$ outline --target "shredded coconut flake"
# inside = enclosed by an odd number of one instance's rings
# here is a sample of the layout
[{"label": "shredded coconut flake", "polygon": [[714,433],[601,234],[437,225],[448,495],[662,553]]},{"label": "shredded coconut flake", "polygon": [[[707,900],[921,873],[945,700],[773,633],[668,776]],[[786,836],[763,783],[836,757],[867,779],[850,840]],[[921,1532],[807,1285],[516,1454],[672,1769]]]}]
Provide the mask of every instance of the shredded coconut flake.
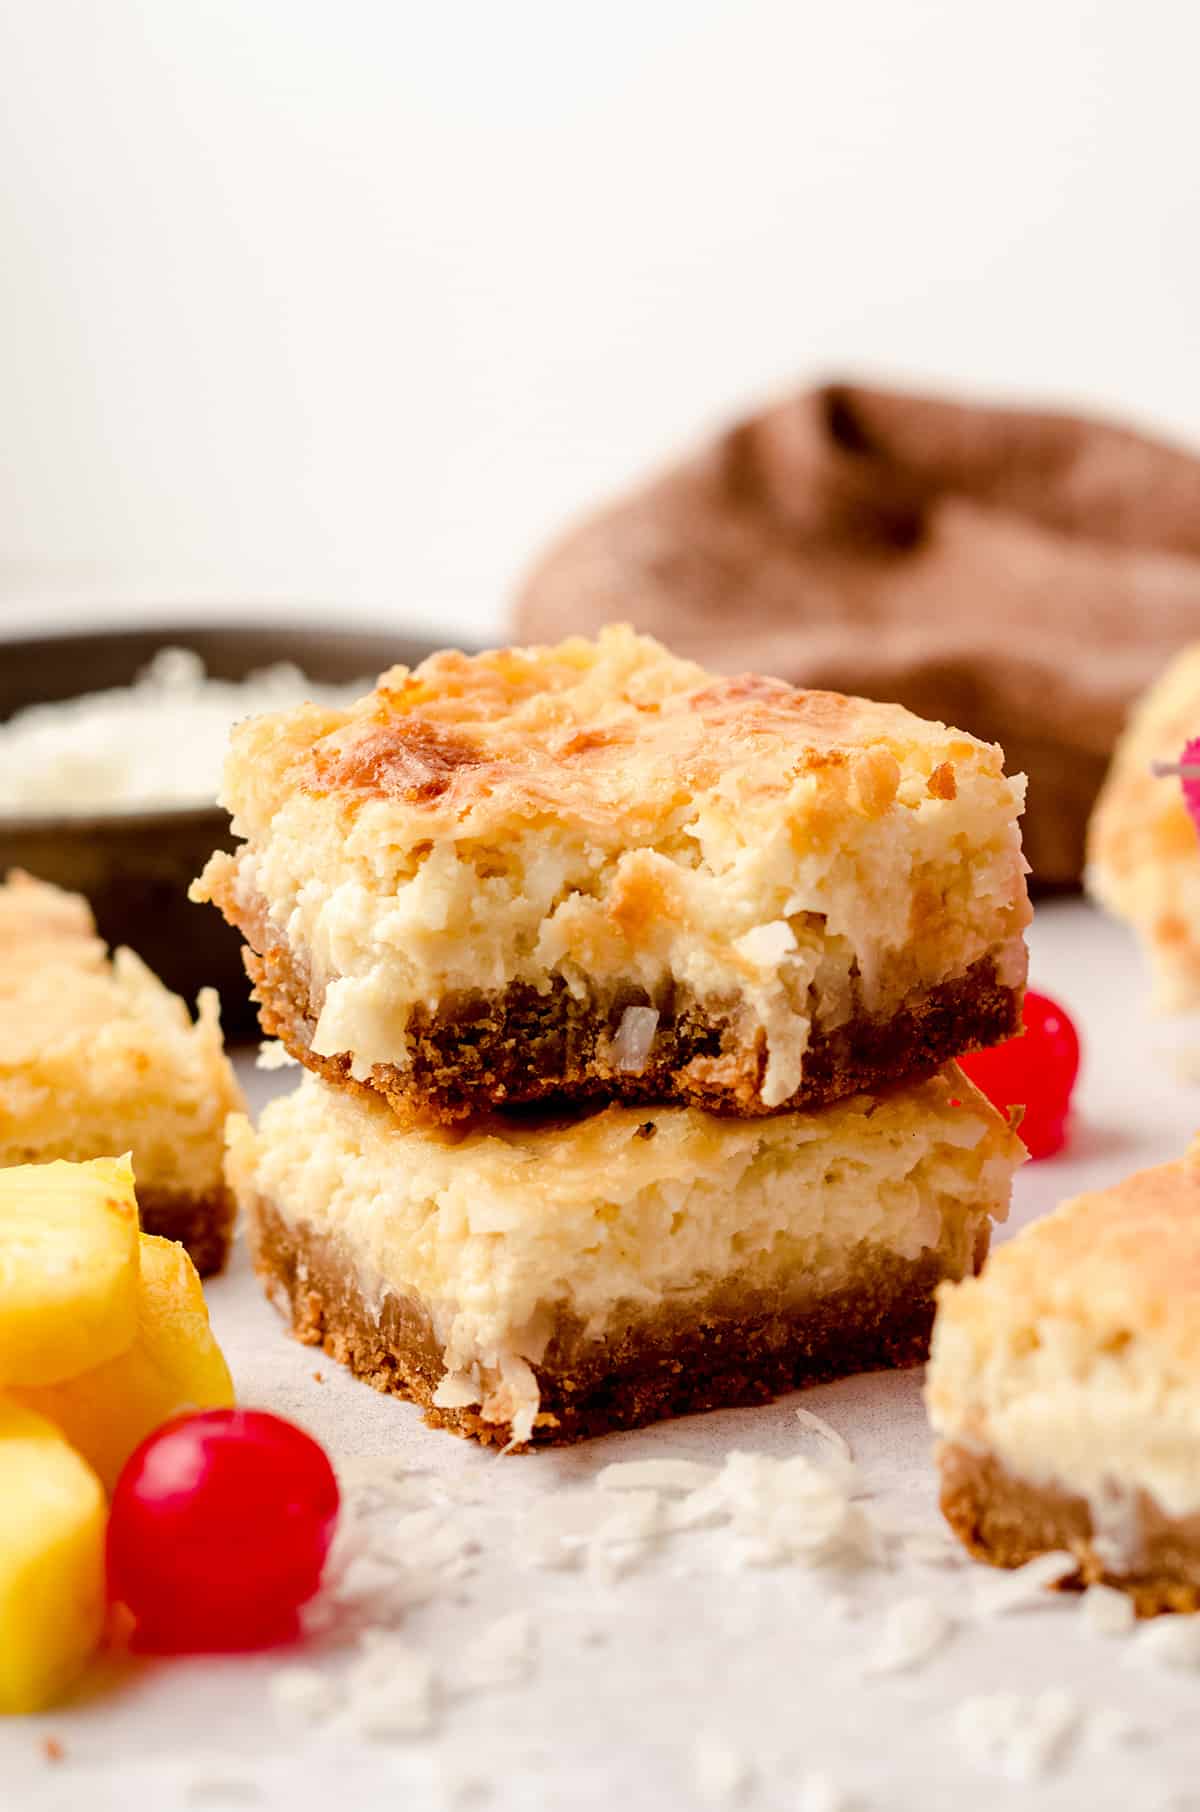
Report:
[{"label": "shredded coconut flake", "polygon": [[758,969],[773,969],[797,949],[796,937],[786,920],[776,920],[753,928],[734,941],[733,948],[747,962]]},{"label": "shredded coconut flake", "polygon": [[806,1774],[801,1782],[797,1803],[797,1812],[867,1812],[861,1796],[835,1781],[831,1775],[821,1771]]},{"label": "shredded coconut flake", "polygon": [[305,1628],[311,1634],[339,1627],[344,1635],[364,1627],[395,1627],[413,1607],[433,1597],[446,1584],[469,1576],[474,1570],[478,1543],[444,1504],[428,1502],[434,1483],[417,1475],[408,1475],[394,1463],[365,1460],[343,1462],[338,1469],[344,1495],[344,1512],[321,1592],[301,1613]]},{"label": "shredded coconut flake", "polygon": [[710,1483],[718,1476],[717,1468],[707,1464],[681,1459],[614,1462],[602,1469],[595,1482],[599,1489],[620,1492],[646,1489],[673,1493],[688,1492]]},{"label": "shredded coconut flake", "polygon": [[705,1806],[719,1810],[737,1805],[744,1797],[751,1782],[751,1771],[747,1759],[723,1738],[705,1734],[696,1741],[692,1759],[692,1780],[697,1794]]},{"label": "shredded coconut flake", "polygon": [[535,1652],[535,1627],[531,1613],[521,1610],[500,1618],[483,1630],[465,1649],[455,1674],[454,1685],[459,1691],[474,1691],[518,1683],[529,1677],[533,1667]]},{"label": "shredded coconut flake", "polygon": [[613,1040],[613,1056],[618,1070],[626,1073],[639,1074],[645,1070],[656,1032],[660,1015],[657,1009],[643,1006],[632,1006],[625,1009]]},{"label": "shredded coconut flake", "polygon": [[967,1565],[967,1556],[956,1540],[947,1531],[936,1529],[900,1529],[895,1530],[896,1540],[905,1560],[912,1564],[958,1568]]},{"label": "shredded coconut flake", "polygon": [[280,1668],[271,1675],[268,1688],[273,1707],[282,1720],[306,1723],[326,1718],[336,1710],[340,1701],[340,1694],[333,1678],[315,1668],[298,1665]]},{"label": "shredded coconut flake", "polygon": [[347,1675],[348,1716],[356,1735],[385,1741],[402,1740],[426,1734],[433,1726],[435,1678],[430,1659],[390,1634],[368,1631],[364,1639],[362,1655]]},{"label": "shredded coconut flake", "polygon": [[194,1776],[185,1786],[186,1804],[198,1806],[252,1806],[262,1803],[263,1792],[258,1783],[246,1777],[215,1773],[211,1775]]},{"label": "shredded coconut flake", "polygon": [[802,1426],[810,1429],[833,1447],[848,1461],[853,1461],[853,1453],[849,1442],[835,1427],[824,1418],[806,1408],[800,1407],[795,1410],[795,1417]]},{"label": "shredded coconut flake", "polygon": [[1138,1629],[1127,1647],[1126,1657],[1131,1663],[1179,1671],[1200,1671],[1200,1615],[1190,1616],[1167,1615],[1160,1617]]},{"label": "shredded coconut flake", "polygon": [[654,1491],[625,1492],[611,1502],[612,1507],[590,1534],[586,1557],[588,1571],[599,1582],[612,1583],[639,1567],[662,1528],[660,1500]]},{"label": "shredded coconut flake", "polygon": [[665,1527],[677,1531],[726,1523],[738,1540],[730,1555],[734,1565],[774,1566],[793,1562],[811,1566],[873,1562],[882,1558],[881,1536],[853,1499],[859,1481],[855,1469],[837,1455],[836,1464],[819,1464],[805,1455],[794,1455],[782,1460],[763,1455],[733,1451],[716,1477],[665,1509]]},{"label": "shredded coconut flake", "polygon": [[443,1779],[443,1787],[447,1802],[453,1808],[467,1808],[482,1805],[493,1795],[492,1783],[487,1776],[476,1770],[465,1770],[456,1762],[451,1764]]},{"label": "shredded coconut flake", "polygon": [[290,1067],[298,1067],[298,1060],[289,1053],[279,1040],[265,1040],[260,1043],[255,1061],[256,1068],[265,1071],[275,1071]]},{"label": "shredded coconut flake", "polygon": [[910,1670],[923,1664],[948,1640],[954,1627],[953,1620],[930,1599],[915,1597],[894,1604],[886,1615],[877,1645],[864,1661],[863,1673],[878,1675]]},{"label": "shredded coconut flake", "polygon": [[1074,1695],[1063,1689],[1050,1689],[1032,1696],[1008,1692],[973,1697],[960,1704],[956,1718],[956,1734],[966,1758],[976,1766],[996,1769],[1014,1781],[1028,1782],[1042,1778],[1063,1763],[1080,1733],[1084,1709]]},{"label": "shredded coconut flake", "polygon": [[1036,1557],[1019,1568],[977,1581],[974,1595],[975,1609],[980,1616],[986,1618],[1045,1607],[1047,1590],[1078,1571],[1078,1562],[1070,1553],[1054,1551]]},{"label": "shredded coconut flake", "polygon": [[637,1565],[664,1527],[657,1492],[633,1488],[616,1494],[605,1492],[578,1492],[555,1495],[539,1501],[530,1512],[524,1532],[524,1552],[534,1566],[569,1569],[585,1558],[590,1571],[601,1577],[617,1578]]},{"label": "shredded coconut flake", "polygon": [[466,1373],[446,1372],[434,1390],[433,1403],[438,1408],[459,1408],[471,1406],[480,1403],[481,1395],[479,1384]]},{"label": "shredded coconut flake", "polygon": [[371,1560],[409,1576],[410,1580],[428,1578],[450,1581],[467,1577],[473,1570],[478,1544],[462,1525],[441,1506],[429,1506],[401,1516],[386,1518],[367,1532],[367,1556]]},{"label": "shredded coconut flake", "polygon": [[1120,1709],[1109,1707],[1101,1707],[1092,1712],[1087,1725],[1087,1739],[1090,1746],[1101,1752],[1110,1752],[1149,1741],[1151,1733],[1146,1726]]},{"label": "shredded coconut flake", "polygon": [[1136,1621],[1136,1610],[1132,1599],[1125,1593],[1100,1583],[1089,1586],[1083,1595],[1082,1609],[1085,1618],[1093,1633],[1108,1637],[1124,1635],[1132,1629]]}]

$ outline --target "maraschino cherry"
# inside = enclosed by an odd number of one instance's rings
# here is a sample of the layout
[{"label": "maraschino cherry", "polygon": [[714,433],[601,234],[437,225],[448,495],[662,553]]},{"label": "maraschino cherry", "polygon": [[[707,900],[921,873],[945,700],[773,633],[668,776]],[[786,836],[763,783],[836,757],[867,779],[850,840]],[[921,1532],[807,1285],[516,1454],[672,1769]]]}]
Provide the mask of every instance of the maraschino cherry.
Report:
[{"label": "maraschino cherry", "polygon": [[333,1468],[321,1447],[298,1427],[269,1413],[254,1410],[218,1409],[173,1418],[148,1437],[127,1461],[113,1493],[108,1533],[109,1597],[126,1607],[135,1624],[131,1645],[144,1652],[171,1653],[246,1650],[289,1640],[298,1632],[298,1609],[316,1593],[335,1527],[340,1498]]},{"label": "maraschino cherry", "polygon": [[1179,773],[1184,801],[1194,825],[1200,832],[1200,737],[1186,742],[1178,764],[1165,767],[1159,771],[1169,772],[1174,771]]},{"label": "maraschino cherry", "polygon": [[1065,1145],[1071,1095],[1080,1067],[1080,1042],[1073,1023],[1063,1008],[1043,994],[1030,991],[1025,996],[1023,1014],[1024,1032],[1002,1044],[958,1059],[962,1070],[1001,1112],[1020,1105],[1025,1111],[1018,1131],[1032,1158],[1046,1158],[1060,1151]]}]

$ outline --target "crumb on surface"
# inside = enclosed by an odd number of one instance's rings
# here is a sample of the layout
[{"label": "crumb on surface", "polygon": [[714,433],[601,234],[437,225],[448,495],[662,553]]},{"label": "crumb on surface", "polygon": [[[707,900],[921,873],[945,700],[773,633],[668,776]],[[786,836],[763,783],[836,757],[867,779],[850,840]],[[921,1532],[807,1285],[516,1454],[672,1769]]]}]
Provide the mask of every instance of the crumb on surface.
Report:
[{"label": "crumb on surface", "polygon": [[62,1741],[54,1735],[48,1735],[43,1740],[42,1746],[44,1757],[48,1763],[55,1764],[64,1760],[66,1752]]}]

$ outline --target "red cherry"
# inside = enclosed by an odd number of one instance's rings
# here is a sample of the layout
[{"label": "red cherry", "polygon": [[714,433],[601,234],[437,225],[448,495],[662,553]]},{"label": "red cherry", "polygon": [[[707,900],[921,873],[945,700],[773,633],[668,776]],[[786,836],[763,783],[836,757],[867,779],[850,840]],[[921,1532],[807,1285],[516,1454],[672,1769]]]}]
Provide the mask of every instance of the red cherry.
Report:
[{"label": "red cherry", "polygon": [[[1195,826],[1200,832],[1200,781],[1194,774],[1184,773],[1181,778],[1181,785],[1185,804]],[[1200,766],[1200,738],[1189,740],[1185,745],[1180,760],[1180,766],[1185,769],[1194,769]]]},{"label": "red cherry", "polygon": [[219,1409],[173,1418],[145,1440],[129,1458],[114,1489],[107,1535],[109,1598],[126,1606],[136,1622],[133,1645],[144,1652],[175,1653],[250,1649],[289,1639],[298,1632],[298,1608],[316,1593],[336,1522],[340,1497],[334,1472],[322,1448],[298,1427],[267,1412]]},{"label": "red cherry", "polygon": [[1064,1009],[1043,994],[1026,992],[1023,1013],[1024,1031],[1003,1044],[959,1058],[961,1068],[1001,1112],[1018,1105],[1026,1109],[1018,1131],[1032,1158],[1049,1157],[1065,1145],[1070,1099],[1080,1066],[1080,1043],[1075,1027]]}]

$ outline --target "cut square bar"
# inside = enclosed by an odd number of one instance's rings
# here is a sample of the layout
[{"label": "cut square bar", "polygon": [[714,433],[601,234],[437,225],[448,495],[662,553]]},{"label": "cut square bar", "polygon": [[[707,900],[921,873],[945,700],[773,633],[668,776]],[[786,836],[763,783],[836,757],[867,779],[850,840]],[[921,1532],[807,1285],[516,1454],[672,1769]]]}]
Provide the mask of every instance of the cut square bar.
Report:
[{"label": "cut square bar", "polygon": [[446,1120],[540,1099],[671,1101],[741,1116],[812,1107],[935,1069],[955,1054],[1007,1038],[1018,1028],[1029,912],[1018,826],[1024,782],[1004,776],[1001,751],[904,710],[754,677],[718,678],[622,627],[595,640],[469,656],[448,653],[384,674],[376,691],[347,710],[312,705],[251,720],[236,730],[223,793],[244,844],[237,855],[215,854],[192,893],[215,902],[245,936],[264,1029],[326,1080],[371,1088],[398,1109]]},{"label": "cut square bar", "polygon": [[858,1096],[820,1111],[736,1120],[676,1106],[648,1110],[619,1105],[569,1118],[513,1116],[462,1127],[402,1124],[380,1101],[305,1077],[297,1091],[268,1105],[256,1131],[241,1116],[230,1120],[228,1174],[247,1218],[257,1266],[270,1294],[296,1331],[381,1389],[416,1400],[431,1422],[491,1443],[566,1441],[691,1410],[764,1400],[793,1386],[872,1367],[915,1363],[926,1355],[936,1283],[973,1272],[986,1250],[991,1223],[1006,1213],[1012,1173],[1024,1150],[1001,1118],[953,1066],[937,1076],[879,1097]]},{"label": "cut square bar", "polygon": [[119,948],[110,958],[84,899],[16,872],[0,884],[0,1166],[133,1154],[140,1216],[145,1231],[183,1242],[201,1275],[219,1270],[226,1260],[233,1221],[233,1201],[223,1179],[223,1131],[226,1114],[244,1106],[222,1043],[216,994],[203,990],[196,1020],[131,950]]},{"label": "cut square bar", "polygon": [[1045,1551],[1068,1550],[1079,1563],[1073,1583],[1105,1582],[1130,1593],[1140,1614],[1200,1608],[1200,1147],[1185,1160],[1141,1172],[1108,1190],[1075,1198],[995,1251],[981,1276],[941,1292],[927,1387],[930,1418],[939,1437],[943,1513],[970,1552],[996,1565],[1014,1567]]}]

